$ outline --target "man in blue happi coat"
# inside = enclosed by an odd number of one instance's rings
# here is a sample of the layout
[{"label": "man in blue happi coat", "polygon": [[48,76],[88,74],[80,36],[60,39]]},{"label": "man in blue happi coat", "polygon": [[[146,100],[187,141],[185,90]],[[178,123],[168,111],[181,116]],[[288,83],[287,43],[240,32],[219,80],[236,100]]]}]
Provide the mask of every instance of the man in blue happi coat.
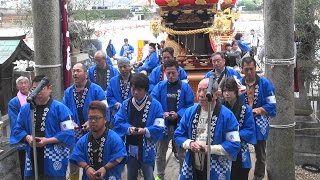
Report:
[{"label": "man in blue happi coat", "polygon": [[239,131],[241,142],[241,149],[237,156],[237,160],[232,162],[231,176],[231,180],[248,180],[248,176],[251,166],[251,159],[249,149],[249,144],[256,144],[256,137],[255,124],[251,107],[240,101],[239,92],[239,86],[234,78],[235,77],[228,77],[222,82],[220,87],[222,91],[224,102],[223,104],[233,112],[237,119],[239,124]]},{"label": "man in blue happi coat", "polygon": [[131,73],[132,68],[131,68],[129,59],[125,57],[122,57],[118,58],[118,66],[120,73],[120,75],[113,77],[110,81],[107,90],[107,98],[109,109],[111,115],[110,117],[111,127],[113,127],[113,119],[116,113],[119,109],[120,108],[123,101],[131,97],[130,85]]},{"label": "man in blue happi coat", "polygon": [[149,43],[149,53],[147,57],[139,64],[138,72],[140,72],[146,74],[146,75],[152,72],[153,69],[157,67],[160,63],[157,50],[159,49],[159,45],[156,43]]},{"label": "man in blue happi coat", "polygon": [[[207,153],[208,149],[207,144],[208,132],[208,102],[206,97],[207,87],[208,89],[209,79],[204,79],[199,82],[197,93],[197,97],[199,104],[190,107],[186,110],[174,135],[174,139],[177,144],[187,150],[187,151],[180,174],[180,180],[192,179],[201,180],[207,180],[207,168],[206,164],[207,160]],[[228,109],[217,101],[218,84],[214,82],[212,93],[212,108],[210,122],[211,120],[210,136],[211,134],[210,150],[211,154],[210,159],[210,179],[215,180],[230,179],[231,164],[231,160],[236,158],[240,148],[240,140],[238,128],[239,128],[238,123],[233,113]]]},{"label": "man in blue happi coat", "polygon": [[[157,99],[161,104],[164,111],[164,115],[166,127],[167,132],[162,139],[158,141],[156,145],[157,151],[156,159],[157,167],[157,174],[160,179],[164,179],[165,174],[166,160],[166,153],[168,149],[168,145],[178,124],[186,109],[194,104],[194,98],[192,89],[188,83],[179,80],[179,73],[178,69],[179,67],[178,62],[172,59],[170,60],[166,60],[163,65],[167,79],[158,83],[154,88],[151,94],[151,96]],[[184,150],[176,146],[179,162],[182,164],[184,156]]]},{"label": "man in blue happi coat", "polygon": [[[164,73],[164,69],[163,65],[160,65],[153,69],[149,76],[150,85],[149,89],[149,93],[151,93],[152,90],[157,83],[163,80],[166,80],[167,78],[166,74]],[[174,49],[171,47],[166,47],[164,48],[163,48],[161,53],[162,55],[162,63],[164,63],[168,60],[170,59],[174,59]],[[188,82],[187,75],[187,74],[183,68],[179,66],[178,68],[179,74],[179,79],[185,82]]]},{"label": "man in blue happi coat", "polygon": [[[26,100],[28,95],[29,95],[30,86],[30,82],[28,78],[23,76],[20,76],[16,81],[16,86],[18,91],[17,96],[16,96],[9,101],[8,106],[8,114],[10,126],[11,131],[12,130],[17,119],[18,115],[20,111],[21,106],[25,105],[27,102]],[[25,153],[25,150],[23,148],[19,150],[18,155],[19,153],[19,159],[21,172],[21,176],[23,179],[24,175]]]},{"label": "man in blue happi coat", "polygon": [[204,77],[207,78],[208,78],[213,75],[217,78],[217,83],[220,84],[226,77],[230,77],[235,76],[239,79],[241,79],[239,72],[230,67],[225,66],[225,62],[224,53],[220,52],[215,52],[217,53],[212,54],[211,58],[213,67],[213,70],[211,70],[207,73],[206,73]]},{"label": "man in blue happi coat", "polygon": [[123,169],[127,155],[126,149],[124,143],[117,133],[110,129],[106,125],[106,118],[107,120],[106,111],[107,109],[105,104],[99,101],[94,101],[89,105],[88,116],[89,125],[91,131],[82,137],[77,143],[70,157],[70,162],[76,164],[83,169],[83,174],[82,179],[86,180],[90,179],[121,180],[121,173]]},{"label": "man in blue happi coat", "polygon": [[163,116],[163,111],[160,103],[155,98],[151,98],[147,93],[149,85],[149,81],[147,76],[141,73],[133,74],[131,80],[131,88],[132,98],[125,100],[115,117],[115,125],[114,129],[121,137],[125,138],[125,140],[128,152],[127,169],[128,170],[127,177],[128,180],[137,180],[138,173],[138,169],[142,170],[145,180],[153,180],[154,178],[153,174],[155,158],[155,144],[162,134],[163,134],[165,126]]},{"label": "man in blue happi coat", "polygon": [[[98,100],[107,103],[106,99],[105,94],[101,87],[94,83],[90,82],[87,78],[87,69],[85,65],[81,63],[78,63],[73,66],[72,70],[72,74],[74,82],[74,84],[67,88],[64,93],[63,102],[73,113],[75,129],[76,141],[78,141],[83,134],[85,132],[89,129],[88,114],[88,110],[89,104],[93,101]],[[70,180],[79,179],[79,169],[71,163],[70,166],[70,176]]]},{"label": "man in blue happi coat", "polygon": [[88,77],[90,81],[99,85],[104,91],[107,89],[107,85],[111,78],[118,75],[119,73],[117,69],[110,65],[106,63],[106,54],[102,51],[100,50],[95,53],[95,61],[96,65],[90,67],[88,71]]},{"label": "man in blue happi coat", "polygon": [[254,175],[254,179],[258,180],[262,180],[265,175],[266,147],[266,141],[268,137],[269,129],[269,125],[270,118],[276,116],[276,105],[275,90],[273,84],[267,78],[263,77],[259,77],[256,73],[256,60],[252,57],[247,57],[242,59],[242,71],[245,75],[243,79],[241,80],[242,84],[246,86],[246,92],[241,96],[241,100],[247,104],[251,107],[254,114],[254,118],[256,127],[256,131],[257,143],[255,146],[256,159]]},{"label": "man in blue happi coat", "polygon": [[[33,111],[35,120],[35,137],[32,137],[32,119],[30,109],[30,103],[22,106],[16,122],[12,131],[12,137],[9,141],[13,144],[21,142],[28,144],[26,148],[25,177],[25,179],[34,179],[34,160],[32,152],[32,141],[36,141],[37,152],[37,156],[36,158],[38,166],[39,179],[58,179],[64,180],[66,177],[67,166],[68,162],[69,148],[74,146],[74,133],[71,112],[65,105],[51,98],[52,86],[50,83],[39,92],[34,100],[35,107]],[[32,88],[36,88],[44,76],[36,76],[33,81]]]},{"label": "man in blue happi coat", "polygon": [[123,57],[127,57],[130,61],[132,58],[132,56],[134,52],[134,47],[128,43],[128,39],[126,37],[124,40],[124,45],[122,45],[120,52],[120,54],[119,55]]}]

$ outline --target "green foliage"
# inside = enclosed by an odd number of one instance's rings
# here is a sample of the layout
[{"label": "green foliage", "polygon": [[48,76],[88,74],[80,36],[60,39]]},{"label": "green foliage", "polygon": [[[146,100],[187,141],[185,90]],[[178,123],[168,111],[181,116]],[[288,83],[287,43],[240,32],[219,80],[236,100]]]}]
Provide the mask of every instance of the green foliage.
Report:
[{"label": "green foliage", "polygon": [[131,16],[133,16],[132,15],[129,9],[115,9],[97,10],[89,10],[84,9],[80,10],[76,10],[72,12],[74,13],[73,16],[74,20],[84,20],[88,21],[105,20],[110,20],[127,18]]},{"label": "green foliage", "polygon": [[238,7],[243,6],[244,6],[244,10],[248,11],[252,11],[261,10],[263,7],[263,0],[240,0],[237,5]]}]

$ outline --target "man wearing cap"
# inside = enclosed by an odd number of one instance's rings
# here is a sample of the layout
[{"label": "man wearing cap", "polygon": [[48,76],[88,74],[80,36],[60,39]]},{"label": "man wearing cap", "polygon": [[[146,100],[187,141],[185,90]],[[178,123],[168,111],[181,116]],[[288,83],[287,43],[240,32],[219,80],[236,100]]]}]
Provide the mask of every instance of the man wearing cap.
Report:
[{"label": "man wearing cap", "polygon": [[126,38],[125,37],[124,42],[125,44],[122,46],[120,52],[120,56],[125,57],[126,57],[130,60],[132,59],[132,55],[134,52],[134,50],[133,45],[132,47],[129,43],[128,45],[128,39]]},{"label": "man wearing cap", "polygon": [[[153,69],[149,76],[150,85],[149,89],[149,93],[151,93],[152,90],[157,83],[163,80],[166,80],[167,78],[166,74],[164,73],[164,69],[163,65],[160,65]],[[161,53],[162,57],[162,63],[164,63],[168,60],[170,59],[170,60],[174,59],[174,49],[171,47],[167,47],[163,48]],[[188,82],[187,75],[187,74],[183,68],[180,65],[178,69],[179,73],[179,79],[184,82]]]},{"label": "man wearing cap", "polygon": [[149,43],[149,54],[145,59],[140,65],[142,65],[138,68],[138,72],[145,73],[143,74],[147,74],[151,73],[152,70],[160,64],[159,58],[157,53],[158,45],[159,44],[153,43]]},{"label": "man wearing cap", "polygon": [[112,127],[113,125],[112,121],[114,116],[121,106],[122,102],[127,99],[132,97],[131,94],[130,88],[131,88],[130,84],[131,74],[131,68],[129,59],[125,57],[120,57],[118,60],[118,66],[120,73],[120,75],[113,77],[110,81],[107,90],[107,99],[110,110],[111,116],[110,122]]},{"label": "man wearing cap", "polygon": [[[8,104],[8,114],[10,126],[11,131],[12,130],[17,119],[18,115],[20,111],[21,106],[25,105],[27,103],[26,99],[29,94],[30,84],[29,80],[27,77],[21,76],[16,80],[16,86],[18,91],[17,96],[11,99]],[[21,172],[22,177],[24,177],[24,171],[25,155],[25,151],[26,150],[22,149],[20,150],[19,151],[19,160],[20,164]]]},{"label": "man wearing cap", "polygon": [[238,153],[240,149],[240,145],[239,128],[237,120],[232,112],[217,100],[218,84],[216,83],[213,84],[212,97],[210,117],[211,125],[210,129],[208,129],[208,103],[206,95],[209,82],[209,79],[202,79],[198,85],[197,93],[197,97],[199,104],[196,104],[188,108],[185,112],[174,134],[174,139],[177,145],[187,150],[187,151],[180,174],[180,180],[207,179],[207,168],[206,164],[208,148],[207,146],[208,136],[208,130],[210,130],[211,139],[210,146],[210,180],[230,179],[230,175],[232,159],[236,159]]},{"label": "man wearing cap", "polygon": [[119,73],[117,69],[110,65],[106,63],[106,54],[102,51],[100,50],[95,53],[95,60],[96,64],[95,66],[91,66],[88,71],[88,78],[89,78],[91,82],[98,84],[104,91],[107,89],[107,85],[111,78],[118,75]]}]

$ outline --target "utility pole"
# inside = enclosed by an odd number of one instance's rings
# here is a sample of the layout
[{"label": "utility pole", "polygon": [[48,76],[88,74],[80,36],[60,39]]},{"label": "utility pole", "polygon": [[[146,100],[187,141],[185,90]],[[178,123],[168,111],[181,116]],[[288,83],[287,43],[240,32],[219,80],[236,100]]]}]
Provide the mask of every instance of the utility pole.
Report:
[{"label": "utility pole", "polygon": [[34,41],[34,59],[36,66],[35,70],[37,75],[46,75],[50,80],[50,82],[53,86],[53,90],[52,94],[55,99],[62,99],[63,85],[62,69],[61,42],[61,34],[60,1],[44,0],[46,1],[34,0],[32,2],[33,27]]},{"label": "utility pole", "polygon": [[294,52],[294,0],[269,0],[264,2],[264,25],[266,60],[266,77],[272,81],[275,86],[275,94],[277,102],[277,116],[270,121],[271,127],[268,141],[267,142],[267,172],[269,180],[291,180],[295,179],[294,146],[295,143],[294,138],[294,125],[294,98],[293,87],[295,55]]}]

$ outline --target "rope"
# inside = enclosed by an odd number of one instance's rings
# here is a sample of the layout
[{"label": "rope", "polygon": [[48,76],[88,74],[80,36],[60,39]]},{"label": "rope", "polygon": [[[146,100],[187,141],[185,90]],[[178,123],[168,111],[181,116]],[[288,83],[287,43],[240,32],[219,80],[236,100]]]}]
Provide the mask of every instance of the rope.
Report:
[{"label": "rope", "polygon": [[165,32],[172,35],[189,35],[202,33],[206,33],[212,30],[210,29],[212,28],[204,28],[192,30],[181,31],[173,30],[173,29],[162,26],[161,25],[160,29]]},{"label": "rope", "polygon": [[44,69],[47,68],[55,68],[60,67],[63,65],[61,64],[57,64],[55,65],[35,65],[36,68]]},{"label": "rope", "polygon": [[295,64],[296,56],[294,56],[294,57],[286,59],[272,59],[266,58],[266,60],[265,64],[274,65],[280,65],[278,66],[285,65],[290,65]]},{"label": "rope", "polygon": [[270,125],[271,128],[281,129],[285,129],[295,127],[296,123],[295,121],[294,123],[285,125]]}]

